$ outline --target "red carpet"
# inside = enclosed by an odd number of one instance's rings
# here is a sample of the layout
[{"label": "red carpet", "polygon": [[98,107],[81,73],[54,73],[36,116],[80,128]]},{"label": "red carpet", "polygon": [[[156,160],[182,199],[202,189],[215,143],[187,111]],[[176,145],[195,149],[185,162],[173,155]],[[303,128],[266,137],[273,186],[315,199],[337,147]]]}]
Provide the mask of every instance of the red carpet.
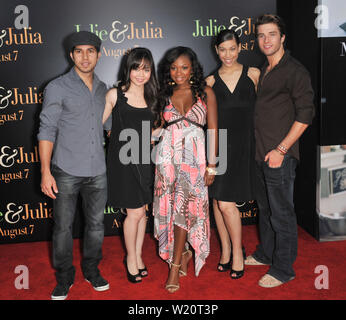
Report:
[{"label": "red carpet", "polygon": [[[167,264],[157,256],[157,242],[150,234],[146,235],[144,250],[144,260],[149,270],[149,276],[139,284],[132,284],[127,281],[123,264],[124,251],[121,238],[116,236],[105,238],[103,249],[103,259],[100,265],[101,273],[110,283],[110,290],[103,292],[95,292],[83,278],[80,268],[80,241],[75,239],[74,250],[74,263],[76,267],[76,275],[75,282],[68,295],[68,300],[220,300],[346,300],[346,274],[345,269],[346,241],[320,243],[299,227],[299,240],[298,257],[295,263],[296,279],[280,287],[269,289],[262,288],[257,285],[257,281],[267,270],[268,266],[247,266],[244,277],[238,280],[231,280],[228,273],[218,273],[216,269],[220,253],[216,230],[212,228],[211,239],[211,253],[198,278],[194,277],[193,266],[191,262],[188,276],[181,279],[179,291],[174,294],[165,293],[164,286],[168,272]],[[1,268],[0,279],[0,300],[45,300],[50,299],[50,295],[56,283],[53,269],[51,265],[50,257],[51,243],[47,242],[0,245],[0,264]],[[243,226],[243,240],[247,253],[252,253],[258,243],[257,226]],[[14,273],[17,265],[24,265],[28,267],[29,273],[29,289],[23,289],[19,290],[15,288],[15,280],[19,274]],[[321,273],[315,273],[315,268],[320,265],[327,266],[329,273],[329,288],[317,290],[315,286],[315,280]]]}]

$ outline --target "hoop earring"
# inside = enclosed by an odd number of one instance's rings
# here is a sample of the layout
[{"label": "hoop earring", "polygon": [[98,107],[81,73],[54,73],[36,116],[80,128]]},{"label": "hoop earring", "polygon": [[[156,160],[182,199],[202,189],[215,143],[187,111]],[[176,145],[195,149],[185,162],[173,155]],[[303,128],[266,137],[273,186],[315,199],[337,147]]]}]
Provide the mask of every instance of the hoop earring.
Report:
[{"label": "hoop earring", "polygon": [[168,83],[169,86],[174,86],[176,84],[173,80],[169,80]]}]

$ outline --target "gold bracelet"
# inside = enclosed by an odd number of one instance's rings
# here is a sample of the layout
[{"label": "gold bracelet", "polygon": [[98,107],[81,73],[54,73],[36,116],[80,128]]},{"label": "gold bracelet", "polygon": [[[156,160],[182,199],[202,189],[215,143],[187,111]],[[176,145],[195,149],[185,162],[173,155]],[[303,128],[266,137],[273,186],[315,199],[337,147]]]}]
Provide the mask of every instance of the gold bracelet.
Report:
[{"label": "gold bracelet", "polygon": [[211,175],[216,175],[217,174],[217,170],[214,168],[206,167],[206,171]]}]

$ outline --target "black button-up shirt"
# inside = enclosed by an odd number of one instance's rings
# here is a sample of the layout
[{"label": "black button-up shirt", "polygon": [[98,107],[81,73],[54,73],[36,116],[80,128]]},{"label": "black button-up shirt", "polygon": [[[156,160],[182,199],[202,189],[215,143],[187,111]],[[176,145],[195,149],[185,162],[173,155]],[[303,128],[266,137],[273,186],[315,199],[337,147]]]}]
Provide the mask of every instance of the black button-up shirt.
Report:
[{"label": "black button-up shirt", "polygon": [[[286,51],[278,64],[266,75],[265,74],[268,64],[268,60],[262,68],[258,88],[257,99],[255,109],[255,126],[256,148],[256,160],[263,161],[266,155],[270,150],[275,149],[286,136],[295,121],[310,125],[314,116],[313,91],[309,73],[303,65],[296,60]],[[289,149],[288,153],[299,160],[299,143],[298,141]]]},{"label": "black button-up shirt", "polygon": [[52,159],[52,163],[69,174],[76,176],[87,177],[96,176],[102,174],[106,171],[105,160],[105,156],[103,144],[103,131],[102,118],[105,105],[105,97],[107,90],[106,86],[94,73],[92,92],[89,89],[78,75],[73,67],[69,72],[50,82],[45,89],[44,96],[43,107],[40,116],[40,124],[38,140],[47,140],[54,143],[54,149]]}]

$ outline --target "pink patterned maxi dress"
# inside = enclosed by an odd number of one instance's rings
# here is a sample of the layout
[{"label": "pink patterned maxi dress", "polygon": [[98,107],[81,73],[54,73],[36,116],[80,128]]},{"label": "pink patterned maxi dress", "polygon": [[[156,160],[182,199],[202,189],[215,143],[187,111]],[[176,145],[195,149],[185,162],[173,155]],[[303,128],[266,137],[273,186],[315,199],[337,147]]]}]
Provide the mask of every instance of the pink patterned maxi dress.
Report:
[{"label": "pink patterned maxi dress", "polygon": [[174,237],[174,224],[188,231],[186,247],[190,244],[195,252],[195,274],[198,275],[205,262],[210,250],[210,233],[209,212],[208,189],[204,182],[204,175],[206,167],[205,150],[205,138],[203,128],[206,122],[207,107],[199,97],[197,101],[187,112],[184,117],[176,110],[171,102],[165,107],[163,116],[168,125],[164,130],[161,141],[156,147],[156,162],[153,211],[154,219],[154,236],[159,240],[159,255],[169,263],[173,261]]}]

